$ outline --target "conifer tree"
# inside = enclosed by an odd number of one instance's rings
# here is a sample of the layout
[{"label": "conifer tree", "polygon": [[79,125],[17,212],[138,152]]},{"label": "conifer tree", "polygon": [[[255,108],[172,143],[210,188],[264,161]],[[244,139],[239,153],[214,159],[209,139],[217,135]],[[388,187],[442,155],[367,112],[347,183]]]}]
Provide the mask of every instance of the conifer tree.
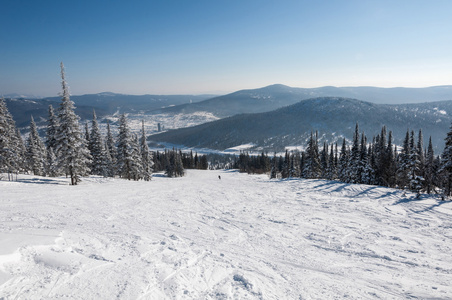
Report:
[{"label": "conifer tree", "polygon": [[60,105],[58,114],[59,126],[56,133],[56,149],[55,153],[58,160],[58,164],[68,177],[69,175],[71,179],[71,185],[75,185],[81,180],[81,176],[89,174],[90,155],[87,147],[87,143],[80,129],[79,118],[74,111],[74,104],[70,99],[69,90],[66,82],[63,62],[61,64],[62,90],[62,101]]},{"label": "conifer tree", "polygon": [[317,132],[314,139],[312,132],[305,152],[303,176],[306,178],[319,178],[321,175],[321,167],[319,155],[317,137]]},{"label": "conifer tree", "polygon": [[105,144],[106,151],[108,160],[107,167],[109,176],[113,177],[116,173],[117,157],[117,150],[116,146],[115,141],[111,132],[110,125],[109,121],[107,121],[107,134]]},{"label": "conifer tree", "polygon": [[452,192],[452,124],[451,127],[449,131],[445,140],[445,146],[441,159],[441,167],[440,172],[442,173],[444,180],[444,192],[445,196],[450,196]]},{"label": "conifer tree", "polygon": [[59,125],[57,116],[55,114],[54,109],[52,105],[49,105],[48,116],[46,132],[46,137],[45,144],[48,151],[51,147],[55,152],[57,142],[56,139],[56,135]]},{"label": "conifer tree", "polygon": [[278,168],[278,160],[275,151],[272,161],[272,167],[270,173],[270,179],[273,179],[277,178]]},{"label": "conifer tree", "polygon": [[91,130],[89,133],[87,128],[85,134],[89,137],[88,148],[90,152],[92,158],[91,169],[91,174],[96,175],[107,177],[109,173],[108,171],[107,160],[108,160],[107,155],[97,120],[97,117],[95,111],[93,111],[93,117],[91,126]]},{"label": "conifer tree", "polygon": [[345,182],[349,182],[349,172],[348,174],[349,166],[349,152],[346,145],[346,141],[344,137],[343,141],[339,158],[339,164],[338,162],[339,167],[338,176],[340,181]]},{"label": "conifer tree", "polygon": [[142,163],[142,157],[140,149],[140,145],[136,134],[132,134],[131,145],[131,174],[133,179],[135,180],[139,180],[144,178],[144,169]]},{"label": "conifer tree", "polygon": [[286,150],[283,165],[282,164],[281,177],[284,178],[282,179],[287,178],[290,176],[290,155],[287,149]]},{"label": "conifer tree", "polygon": [[24,161],[23,142],[20,135],[16,129],[15,123],[7,107],[3,97],[0,100],[0,172],[8,173],[9,180],[12,180],[12,174],[21,171],[25,167],[23,163]]},{"label": "conifer tree", "polygon": [[[142,121],[142,127],[140,143],[141,157],[141,161],[143,169],[143,178],[146,182],[147,181],[151,180],[152,176],[153,159],[146,140],[146,136],[144,126],[144,121]],[[191,157],[193,157],[192,153],[191,152]],[[190,165],[192,164],[191,162]]]},{"label": "conifer tree", "polygon": [[409,146],[409,161],[408,159],[409,167],[409,182],[410,190],[416,193],[418,197],[419,197],[423,182],[424,178],[421,175],[420,164],[421,164],[419,156],[419,150],[415,144],[414,131],[411,131]]},{"label": "conifer tree", "polygon": [[132,145],[132,136],[129,128],[127,122],[126,115],[122,114],[119,120],[119,130],[117,146],[117,157],[116,166],[118,175],[122,178],[128,179],[129,180],[133,179],[134,173],[132,160],[134,155]]},{"label": "conifer tree", "polygon": [[31,117],[30,128],[30,132],[26,144],[26,154],[28,166],[30,171],[35,175],[45,176],[46,156],[45,147],[40,138],[33,117]]},{"label": "conifer tree", "polygon": [[409,142],[410,140],[409,135],[409,131],[408,129],[403,143],[403,147],[401,152],[398,156],[397,167],[397,184],[400,189],[403,189],[407,187],[409,183],[409,163],[410,149]]},{"label": "conifer tree", "polygon": [[435,175],[434,161],[435,157],[434,156],[434,152],[432,142],[430,137],[426,156],[425,167],[425,185],[426,191],[429,195],[431,193],[434,186],[434,173]]},{"label": "conifer tree", "polygon": [[359,128],[358,123],[356,123],[355,130],[353,137],[353,143],[349,159],[349,177],[350,175],[349,182],[352,183],[358,183],[360,179],[360,172],[359,168],[360,160],[360,149],[359,136],[360,138],[359,132]]}]

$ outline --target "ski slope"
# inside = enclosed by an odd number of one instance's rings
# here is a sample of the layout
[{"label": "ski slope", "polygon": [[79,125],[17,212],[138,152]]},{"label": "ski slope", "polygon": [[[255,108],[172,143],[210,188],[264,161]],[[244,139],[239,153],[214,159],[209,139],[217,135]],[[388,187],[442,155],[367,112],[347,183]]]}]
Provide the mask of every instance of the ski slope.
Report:
[{"label": "ski slope", "polygon": [[79,186],[69,186],[66,178],[45,178],[21,175],[18,182],[0,181],[0,299],[312,299],[452,299],[452,203],[426,197],[416,201],[412,194],[397,190],[373,186],[346,184],[321,180],[270,180],[265,176],[252,176],[231,171],[207,171],[189,170],[186,177],[171,179],[157,173],[151,182],[135,182],[118,179],[86,178]]}]

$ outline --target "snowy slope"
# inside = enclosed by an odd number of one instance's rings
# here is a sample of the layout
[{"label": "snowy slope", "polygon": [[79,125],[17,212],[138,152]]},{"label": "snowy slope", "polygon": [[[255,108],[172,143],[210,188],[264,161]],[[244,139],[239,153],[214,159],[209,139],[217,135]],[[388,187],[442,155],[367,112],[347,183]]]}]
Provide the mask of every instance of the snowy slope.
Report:
[{"label": "snowy slope", "polygon": [[452,202],[441,202],[433,198],[413,199],[413,195],[401,191],[373,186],[345,184],[320,180],[270,180],[265,176],[251,176],[231,171],[189,171],[187,177],[170,179],[158,174],[149,182],[132,182],[116,179],[88,178],[78,186],[69,186],[66,178],[55,179],[21,176],[18,182],[0,182],[0,299],[261,299],[380,299],[425,298],[452,299],[452,243]]}]

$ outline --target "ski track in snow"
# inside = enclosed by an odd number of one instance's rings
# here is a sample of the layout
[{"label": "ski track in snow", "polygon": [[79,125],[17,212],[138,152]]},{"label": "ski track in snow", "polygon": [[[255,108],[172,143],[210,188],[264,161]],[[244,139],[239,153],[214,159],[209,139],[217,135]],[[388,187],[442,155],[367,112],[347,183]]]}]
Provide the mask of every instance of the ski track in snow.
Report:
[{"label": "ski track in snow", "polygon": [[417,201],[411,193],[382,187],[346,184],[321,180],[269,180],[266,176],[241,174],[234,171],[205,171],[189,170],[186,177],[169,179],[157,173],[151,182],[133,182],[119,179],[87,178],[78,186],[69,186],[66,178],[53,179],[19,175],[19,182],[0,181],[0,299],[328,299],[426,299],[452,299],[452,257],[452,202],[442,202],[426,196]]}]

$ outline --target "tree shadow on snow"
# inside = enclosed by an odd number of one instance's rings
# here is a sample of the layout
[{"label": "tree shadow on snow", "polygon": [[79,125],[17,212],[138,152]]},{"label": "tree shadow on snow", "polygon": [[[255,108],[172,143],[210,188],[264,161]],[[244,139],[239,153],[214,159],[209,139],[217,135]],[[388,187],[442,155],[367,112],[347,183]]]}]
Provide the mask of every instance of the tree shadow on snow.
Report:
[{"label": "tree shadow on snow", "polygon": [[16,181],[22,183],[41,184],[48,184],[61,185],[65,185],[70,183],[69,180],[64,180],[56,178],[33,178],[29,179],[19,179]]}]

